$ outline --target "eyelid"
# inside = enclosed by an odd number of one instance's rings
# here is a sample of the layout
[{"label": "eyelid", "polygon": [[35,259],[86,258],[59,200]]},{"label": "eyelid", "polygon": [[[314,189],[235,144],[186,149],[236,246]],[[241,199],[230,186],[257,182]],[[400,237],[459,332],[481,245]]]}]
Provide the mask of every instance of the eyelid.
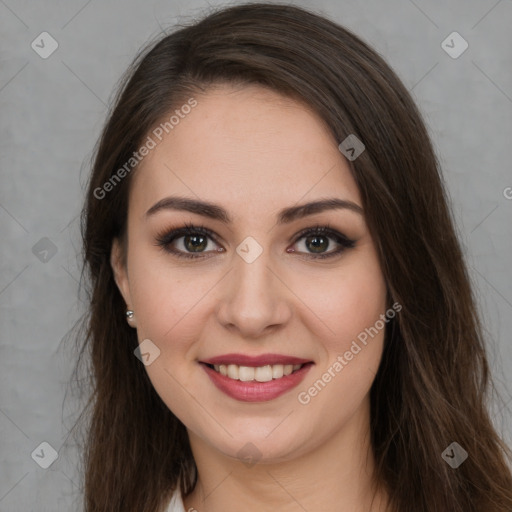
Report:
[{"label": "eyelid", "polygon": [[[218,245],[220,245],[216,238],[216,234],[211,230],[203,225],[187,222],[182,225],[182,227],[166,229],[156,234],[155,238],[157,243],[155,244],[165,250],[165,246],[168,245],[178,239],[191,234],[191,232],[195,234],[202,234],[210,238]],[[198,257],[204,257],[203,255]]]},{"label": "eyelid", "polygon": [[330,223],[326,222],[328,223],[320,224],[318,223],[312,226],[305,228],[295,235],[293,239],[294,244],[299,240],[305,236],[309,234],[322,234],[328,237],[335,238],[340,238],[349,243],[353,244],[355,241],[350,239],[345,235],[336,229],[332,227]]}]

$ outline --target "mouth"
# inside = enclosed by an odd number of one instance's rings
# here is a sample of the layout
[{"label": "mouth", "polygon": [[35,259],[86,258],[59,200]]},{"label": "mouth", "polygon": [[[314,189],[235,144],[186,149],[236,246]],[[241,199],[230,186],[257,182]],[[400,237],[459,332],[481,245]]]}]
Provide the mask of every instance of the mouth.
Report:
[{"label": "mouth", "polygon": [[205,361],[198,361],[204,369],[212,382],[220,391],[237,400],[248,402],[264,402],[274,399],[295,387],[302,381],[315,362],[293,357],[274,355],[266,355],[255,357],[243,355],[230,355],[228,356],[221,356]]}]

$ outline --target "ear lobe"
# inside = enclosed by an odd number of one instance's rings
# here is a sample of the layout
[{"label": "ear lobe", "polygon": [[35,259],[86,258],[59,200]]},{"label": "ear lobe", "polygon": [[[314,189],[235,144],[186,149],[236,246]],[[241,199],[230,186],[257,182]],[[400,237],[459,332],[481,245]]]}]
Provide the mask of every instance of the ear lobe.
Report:
[{"label": "ear lobe", "polygon": [[110,259],[110,263],[113,270],[114,278],[118,288],[128,307],[131,305],[131,300],[129,288],[129,284],[126,267],[123,256],[123,249],[119,238],[114,238],[112,245]]}]

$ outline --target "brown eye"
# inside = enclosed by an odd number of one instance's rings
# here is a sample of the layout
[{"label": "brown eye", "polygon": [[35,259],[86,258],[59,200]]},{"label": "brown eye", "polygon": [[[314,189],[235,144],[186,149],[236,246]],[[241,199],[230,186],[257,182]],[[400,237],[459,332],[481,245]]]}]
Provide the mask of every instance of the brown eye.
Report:
[{"label": "brown eye", "polygon": [[184,241],[183,244],[187,250],[189,250],[192,252],[200,252],[206,248],[207,244],[207,238],[203,235],[186,235],[182,237]]},{"label": "brown eye", "polygon": [[[185,227],[173,230],[157,236],[157,245],[161,246],[166,251],[178,257],[193,258],[202,258],[206,257],[206,253],[212,251],[206,251],[210,239],[216,241],[212,232],[203,226],[195,226],[188,223]],[[216,252],[223,252],[223,249],[212,249]],[[175,245],[179,245],[180,239],[182,247],[175,248]]]},{"label": "brown eye", "polygon": [[314,253],[322,252],[328,249],[329,243],[329,238],[323,235],[314,235],[306,238],[305,240],[305,244],[308,249],[311,248]]},{"label": "brown eye", "polygon": [[[355,242],[337,231],[332,229],[328,226],[318,226],[314,228],[309,228],[300,233],[294,244],[297,244],[300,240],[305,239],[303,244],[306,250],[296,251],[303,253],[307,258],[319,259],[332,257],[340,254],[347,249],[354,247]],[[331,245],[331,240],[338,244],[338,248],[330,251],[326,252]]]}]

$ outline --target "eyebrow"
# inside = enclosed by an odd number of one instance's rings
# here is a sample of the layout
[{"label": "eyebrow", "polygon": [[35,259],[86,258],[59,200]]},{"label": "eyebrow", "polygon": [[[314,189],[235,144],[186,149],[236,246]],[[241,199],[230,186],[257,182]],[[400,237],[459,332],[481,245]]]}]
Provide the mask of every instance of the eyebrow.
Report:
[{"label": "eyebrow", "polygon": [[[219,205],[209,202],[178,196],[169,196],[160,200],[147,211],[145,215],[149,217],[163,210],[169,210],[186,211],[200,215],[227,224],[232,224],[232,218],[226,210]],[[296,206],[288,207],[281,210],[277,217],[277,224],[286,224],[305,217],[328,210],[339,209],[346,209],[363,215],[363,209],[354,202],[338,198],[327,198]]]}]

